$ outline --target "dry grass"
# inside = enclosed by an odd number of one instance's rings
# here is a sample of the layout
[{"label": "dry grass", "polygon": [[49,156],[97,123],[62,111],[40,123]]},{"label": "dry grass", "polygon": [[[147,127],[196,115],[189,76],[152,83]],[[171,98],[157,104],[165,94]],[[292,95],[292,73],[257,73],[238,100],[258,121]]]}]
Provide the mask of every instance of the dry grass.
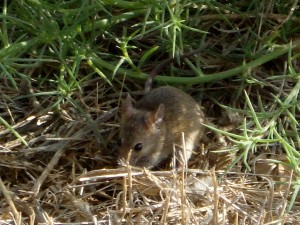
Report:
[{"label": "dry grass", "polygon": [[[194,157],[189,164],[189,169],[181,170],[151,171],[125,166],[116,170],[116,160],[118,120],[117,108],[120,96],[110,93],[110,87],[103,84],[100,78],[96,78],[81,86],[90,89],[84,95],[74,93],[81,105],[86,106],[83,110],[93,117],[101,137],[98,143],[93,129],[86,116],[81,115],[71,106],[65,107],[61,113],[47,111],[43,113],[29,102],[21,107],[15,101],[17,94],[10,90],[10,95],[2,98],[5,103],[2,107],[15,119],[15,129],[27,143],[29,147],[24,146],[8,129],[3,127],[1,133],[2,147],[0,188],[5,197],[1,199],[1,221],[20,221],[31,224],[35,222],[50,224],[58,224],[63,223],[72,224],[84,222],[103,224],[119,224],[123,223],[140,224],[242,224],[264,224],[268,223],[295,224],[300,220],[298,197],[288,216],[286,212],[289,202],[291,187],[291,175],[279,167],[278,163],[271,163],[260,154],[250,162],[254,173],[246,173],[242,164],[238,163],[233,170],[225,175],[222,171],[215,171],[212,166],[222,169],[233,160],[233,156],[226,153],[208,153],[204,151]],[[217,137],[210,135],[201,148],[211,150],[224,148],[231,143],[223,137],[218,142],[208,144]],[[273,182],[279,180],[287,181],[284,185]],[[51,97],[43,98],[47,102],[52,102]],[[106,145],[102,144],[101,139],[106,140]],[[212,105],[206,108],[216,107]]]}]

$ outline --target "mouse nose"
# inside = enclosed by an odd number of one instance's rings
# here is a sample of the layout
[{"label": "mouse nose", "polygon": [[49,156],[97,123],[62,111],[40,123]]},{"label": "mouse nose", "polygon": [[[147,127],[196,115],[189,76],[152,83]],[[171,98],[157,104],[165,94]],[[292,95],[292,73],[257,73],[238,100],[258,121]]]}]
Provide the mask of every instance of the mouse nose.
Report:
[{"label": "mouse nose", "polygon": [[120,149],[119,147],[119,151],[118,154],[119,152],[118,158],[124,160],[124,162],[127,162],[129,159],[129,164],[131,164],[131,166],[134,158],[134,156],[132,155],[132,151],[131,147],[130,149],[123,145],[121,145]]}]

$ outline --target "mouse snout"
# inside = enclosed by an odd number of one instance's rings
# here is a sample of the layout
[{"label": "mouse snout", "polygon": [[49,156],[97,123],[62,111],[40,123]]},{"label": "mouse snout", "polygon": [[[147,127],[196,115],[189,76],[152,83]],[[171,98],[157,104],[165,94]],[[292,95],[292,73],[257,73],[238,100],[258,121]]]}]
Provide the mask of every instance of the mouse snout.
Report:
[{"label": "mouse snout", "polygon": [[[147,167],[145,168],[151,167],[150,163],[149,158],[148,156],[144,156],[136,157],[132,155],[131,156],[129,160],[129,164],[132,166],[143,167]],[[128,159],[128,154],[124,155],[119,157],[119,158],[124,160],[127,161]]]},{"label": "mouse snout", "polygon": [[149,157],[145,156],[140,156],[142,157],[135,159],[137,160],[134,160],[133,164],[137,166],[144,167],[148,167],[149,165]]},{"label": "mouse snout", "polygon": [[136,166],[137,157],[132,154],[133,153],[131,148],[128,152],[127,148],[126,147],[124,151],[124,148],[121,147],[119,153],[119,159],[121,159],[125,161],[125,162],[129,161],[129,164],[134,166],[135,164]]}]

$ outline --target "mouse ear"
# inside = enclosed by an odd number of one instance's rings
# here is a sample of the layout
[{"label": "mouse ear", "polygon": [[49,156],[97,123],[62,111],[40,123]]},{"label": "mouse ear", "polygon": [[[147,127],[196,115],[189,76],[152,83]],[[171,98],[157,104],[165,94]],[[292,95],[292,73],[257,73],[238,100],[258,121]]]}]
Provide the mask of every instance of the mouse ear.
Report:
[{"label": "mouse ear", "polygon": [[146,122],[149,127],[157,126],[161,125],[160,124],[163,120],[165,108],[164,104],[160,104],[158,108],[155,110],[149,113],[148,117]]},{"label": "mouse ear", "polygon": [[123,101],[121,109],[122,115],[122,116],[127,117],[128,117],[133,114],[133,110],[132,99],[129,93],[124,101]]}]

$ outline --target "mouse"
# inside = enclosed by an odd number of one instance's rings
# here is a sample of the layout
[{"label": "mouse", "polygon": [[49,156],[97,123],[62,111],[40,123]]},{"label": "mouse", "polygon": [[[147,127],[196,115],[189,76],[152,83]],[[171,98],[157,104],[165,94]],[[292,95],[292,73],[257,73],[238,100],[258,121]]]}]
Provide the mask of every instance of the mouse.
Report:
[{"label": "mouse", "polygon": [[171,158],[175,150],[175,155],[183,149],[183,139],[185,142],[185,158],[187,162],[191,157],[193,152],[199,143],[204,134],[204,115],[198,103],[189,95],[182,90],[178,88],[170,86],[163,86],[153,89],[148,92],[138,101],[134,104],[130,95],[128,94],[121,107],[121,118],[119,158],[129,162],[130,165],[137,167],[144,167],[150,169]]}]

